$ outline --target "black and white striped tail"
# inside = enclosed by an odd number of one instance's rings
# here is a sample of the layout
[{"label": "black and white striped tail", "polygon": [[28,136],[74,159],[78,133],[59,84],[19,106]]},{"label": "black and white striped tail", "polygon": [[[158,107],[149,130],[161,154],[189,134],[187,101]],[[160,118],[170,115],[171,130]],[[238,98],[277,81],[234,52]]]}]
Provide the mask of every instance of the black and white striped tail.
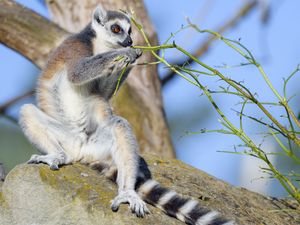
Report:
[{"label": "black and white striped tail", "polygon": [[180,197],[177,193],[161,186],[156,180],[149,179],[137,185],[137,191],[144,201],[162,210],[167,214],[180,220],[187,224],[194,225],[233,225],[234,223],[221,217],[218,212],[209,210],[201,207],[197,201]]}]

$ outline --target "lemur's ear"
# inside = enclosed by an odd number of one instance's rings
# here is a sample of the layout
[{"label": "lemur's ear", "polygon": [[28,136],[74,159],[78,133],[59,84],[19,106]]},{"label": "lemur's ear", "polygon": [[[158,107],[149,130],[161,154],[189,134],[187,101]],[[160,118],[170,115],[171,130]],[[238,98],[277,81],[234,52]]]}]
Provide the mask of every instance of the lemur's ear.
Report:
[{"label": "lemur's ear", "polygon": [[103,26],[104,26],[104,25],[107,20],[107,11],[103,8],[101,4],[98,4],[98,5],[94,11],[93,14],[93,18],[95,21]]}]

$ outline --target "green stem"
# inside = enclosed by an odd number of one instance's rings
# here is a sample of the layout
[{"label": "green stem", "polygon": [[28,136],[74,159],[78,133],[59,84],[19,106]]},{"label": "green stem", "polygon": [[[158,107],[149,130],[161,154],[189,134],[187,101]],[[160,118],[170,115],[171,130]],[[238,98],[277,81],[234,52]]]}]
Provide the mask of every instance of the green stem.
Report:
[{"label": "green stem", "polygon": [[265,81],[269,87],[276,96],[281,103],[283,101],[283,99],[274,87],[266,74],[260,64],[258,64],[256,65],[263,77]]},{"label": "green stem", "polygon": [[155,51],[163,49],[168,49],[176,47],[172,44],[167,44],[169,45],[152,46],[151,47],[149,46],[133,46],[132,48],[140,49],[142,50]]},{"label": "green stem", "polygon": [[[227,78],[217,70],[200,61],[199,59],[189,53],[184,49],[174,43],[168,45],[164,45],[161,47],[165,49],[168,48],[175,48],[184,54],[203,67],[210,71],[214,74],[218,76],[227,83],[233,87],[245,97],[250,100],[258,106],[263,112],[282,132],[287,134],[287,137],[291,139],[296,145],[300,147],[300,141],[298,137],[294,134],[292,134],[281,124],[271,114],[254,96],[246,92],[236,84]],[[154,51],[160,49],[159,46],[152,47],[141,25],[138,24],[138,28],[142,35],[148,46],[142,48],[145,49],[150,50],[153,55],[159,60],[166,65],[174,72],[178,74],[186,80],[195,85],[196,84],[177,70],[172,66],[164,59],[158,56]],[[242,50],[235,46],[226,39],[216,32],[208,30],[198,30],[201,32],[207,32],[212,34],[221,39],[231,47],[237,51],[242,55],[249,60],[249,58]],[[257,63],[252,55],[250,55],[253,63],[258,66],[266,81],[270,87],[276,94],[281,100],[281,97],[274,88],[264,72],[261,66]],[[295,121],[300,128],[300,124],[296,117],[285,101],[281,101],[281,104],[284,106]],[[133,19],[134,23],[137,24],[135,20]]]},{"label": "green stem", "polygon": [[114,97],[119,89],[121,80],[123,76],[123,75],[125,72],[127,68],[129,63],[127,63],[125,67],[122,69],[121,73],[118,78],[116,87],[114,91],[113,95]]},{"label": "green stem", "polygon": [[[142,35],[145,41],[148,46],[149,47],[145,46],[144,45],[143,49],[148,50],[150,50],[153,56],[163,63],[170,69],[175,73],[176,73],[186,80],[192,84],[197,86],[197,83],[194,82],[183,74],[184,73],[180,73],[176,68],[172,66],[163,58],[158,55],[158,54],[154,51],[159,49],[159,46],[154,46],[154,49],[151,45],[148,38],[147,37],[141,25],[137,23],[135,19],[133,18],[131,18],[132,21],[136,26]],[[173,48],[175,47],[174,43],[173,45],[166,45],[164,46],[169,46],[165,48]],[[135,46],[135,48],[141,47],[143,46]]]},{"label": "green stem", "polygon": [[[222,124],[230,130],[244,142],[247,146],[251,148],[254,153],[262,160],[267,164],[270,170],[279,181],[288,193],[293,197],[300,203],[300,194],[298,191],[289,179],[281,174],[273,165],[269,160],[267,156],[260,148],[255,145],[252,141],[244,132],[244,131],[237,128],[231,123],[220,109],[213,99],[211,94],[207,88],[200,83],[197,77],[191,71],[185,70],[184,72],[192,77],[195,81],[191,80],[173,66],[169,64],[166,60],[155,53],[155,49],[156,50],[160,49],[159,46],[152,47],[141,25],[137,23],[133,18],[133,22],[139,30],[142,35],[148,46],[143,49],[152,51],[151,52],[157,59],[163,63],[170,69],[174,72],[178,74],[191,83],[195,85],[201,89],[207,97],[217,112],[221,117],[223,121]],[[265,109],[263,105],[258,102],[250,92],[245,91],[234,82],[226,77],[218,71],[207,65],[199,60],[195,57],[190,54],[182,48],[174,44],[170,46],[166,45],[163,48],[167,46],[171,48],[175,48],[181,52],[189,57],[197,63],[208,70],[219,76],[223,80],[234,88],[245,97],[250,100],[258,106],[276,126],[290,138],[300,147],[300,142],[298,138],[293,134],[291,135],[270,113]]]},{"label": "green stem", "polygon": [[278,120],[276,120],[266,108],[252,95],[246,92],[235,83],[231,80],[225,77],[223,74],[211,67],[202,62],[197,58],[192,55],[182,48],[178,46],[176,46],[176,50],[177,49],[197,63],[208,70],[212,72],[218,76],[223,80],[234,88],[239,92],[245,97],[250,100],[257,105],[270,120],[284,133],[288,136],[287,137],[291,139],[296,145],[300,147],[300,140],[294,135],[296,134],[292,134],[287,130],[285,128],[282,124],[280,124]]}]

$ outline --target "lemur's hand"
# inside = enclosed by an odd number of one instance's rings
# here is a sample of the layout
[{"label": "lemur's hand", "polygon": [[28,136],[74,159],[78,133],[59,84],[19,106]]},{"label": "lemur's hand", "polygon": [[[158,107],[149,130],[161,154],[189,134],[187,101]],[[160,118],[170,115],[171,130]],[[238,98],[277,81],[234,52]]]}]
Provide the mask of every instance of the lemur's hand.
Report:
[{"label": "lemur's hand", "polygon": [[142,55],[143,51],[140,49],[134,49],[137,55],[137,59],[138,58]]},{"label": "lemur's hand", "polygon": [[130,63],[134,63],[138,57],[139,58],[142,54],[142,50],[138,49],[130,48],[132,47],[127,47],[124,51],[125,61]]}]

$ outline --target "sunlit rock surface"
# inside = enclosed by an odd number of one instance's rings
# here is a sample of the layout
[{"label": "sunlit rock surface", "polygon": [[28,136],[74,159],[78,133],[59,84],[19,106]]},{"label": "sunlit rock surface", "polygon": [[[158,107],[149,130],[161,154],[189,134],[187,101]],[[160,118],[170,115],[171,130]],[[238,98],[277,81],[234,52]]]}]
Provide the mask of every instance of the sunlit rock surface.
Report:
[{"label": "sunlit rock surface", "polygon": [[[156,208],[149,206],[151,213],[144,218],[138,218],[132,214],[127,205],[122,205],[117,213],[112,212],[110,208],[110,201],[116,196],[116,185],[95,171],[86,166],[78,164],[65,166],[56,171],[52,171],[45,165],[28,165],[24,164],[16,167],[8,174],[4,183],[0,183],[0,225],[7,225],[22,224],[27,225],[64,225],[95,225],[106,225],[123,224],[130,225],[145,224],[149,225],[156,224],[166,225],[181,224],[183,223],[167,216]],[[244,189],[236,188],[205,173],[187,165],[178,160],[163,160],[155,156],[148,154],[144,156],[149,165],[155,179],[186,197],[191,196],[205,206],[219,211],[225,216],[236,220],[238,224],[266,224],[270,225],[299,224],[300,215],[299,206],[294,205],[298,210],[293,210],[278,200],[271,199]]]}]

